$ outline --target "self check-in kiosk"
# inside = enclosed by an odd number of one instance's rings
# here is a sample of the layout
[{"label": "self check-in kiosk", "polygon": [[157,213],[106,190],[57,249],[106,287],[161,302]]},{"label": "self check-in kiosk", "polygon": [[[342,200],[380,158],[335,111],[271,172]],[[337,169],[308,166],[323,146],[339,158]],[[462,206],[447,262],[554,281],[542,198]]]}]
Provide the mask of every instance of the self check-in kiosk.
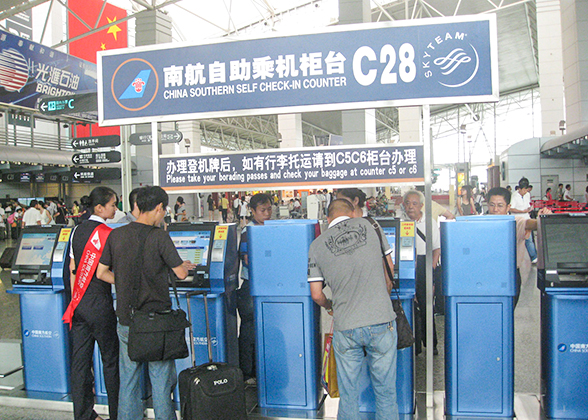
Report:
[{"label": "self check-in kiosk", "polygon": [[[416,259],[415,246],[415,223],[410,221],[403,222],[395,218],[376,218],[379,223],[392,250],[392,260],[394,264],[394,272],[395,284],[399,285],[397,297],[396,291],[392,291],[391,298],[395,300],[399,297],[408,320],[414,332],[414,316],[415,278],[415,263]],[[397,374],[396,389],[399,414],[412,415],[415,411],[414,346],[403,349],[397,351]],[[374,392],[370,382],[367,363],[364,359],[360,380],[361,395],[360,400],[360,410],[364,412],[375,412],[376,408]]]},{"label": "self check-in kiosk", "polygon": [[554,214],[540,216],[538,242],[539,259],[538,266],[538,286],[541,292],[541,401],[546,417],[552,419],[588,419],[588,399],[585,394],[588,387],[588,214]]},{"label": "self check-in kiosk", "polygon": [[445,320],[445,411],[448,418],[481,417],[493,417],[510,418],[514,415],[514,324],[513,307],[516,288],[516,227],[514,216],[493,216],[459,216],[455,222],[441,222],[441,252],[444,270],[444,293],[446,297]]},{"label": "self check-in kiosk", "polygon": [[[196,222],[194,223],[175,223],[168,227],[169,234],[181,258],[193,262],[197,267],[183,280],[176,280],[181,308],[187,312],[187,304],[186,293],[195,290],[207,290],[213,354],[213,360],[238,366],[237,317],[236,292],[238,285],[238,277],[239,261],[237,251],[237,224],[224,224],[220,225],[215,222]],[[190,298],[194,337],[194,342],[189,348],[194,354],[197,365],[208,361],[203,298],[200,294]],[[175,362],[178,372],[191,366],[190,357]],[[175,298],[172,291],[171,296],[175,306]],[[189,343],[188,332],[186,338]]]},{"label": "self check-in kiosk", "polygon": [[263,409],[317,410],[323,394],[320,382],[320,364],[321,352],[319,307],[313,302],[307,278],[309,248],[315,236],[318,221],[299,219],[282,221],[270,220],[263,225],[247,226],[250,286],[254,304],[255,318],[258,398],[259,406]]},{"label": "self check-in kiosk", "polygon": [[69,261],[68,256],[69,240],[72,229],[54,225],[28,227],[24,228],[18,242],[11,273],[13,288],[7,292],[19,295],[22,333],[25,387],[27,391],[32,391],[65,394],[69,393],[69,374],[70,370],[69,355],[69,336],[67,326],[63,324],[62,317],[66,307],[66,297],[65,286],[69,281]]}]

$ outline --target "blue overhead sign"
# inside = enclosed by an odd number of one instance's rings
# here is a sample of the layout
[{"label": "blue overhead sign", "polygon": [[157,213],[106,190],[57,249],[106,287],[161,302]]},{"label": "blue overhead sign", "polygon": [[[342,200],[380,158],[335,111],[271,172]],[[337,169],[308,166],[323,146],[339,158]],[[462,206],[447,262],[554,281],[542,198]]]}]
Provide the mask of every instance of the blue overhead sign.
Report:
[{"label": "blue overhead sign", "polygon": [[206,45],[161,45],[100,52],[98,61],[99,95],[99,120],[104,125],[243,115],[254,115],[339,109],[467,102],[495,101],[498,97],[498,72],[496,44],[496,19],[494,15],[411,20],[386,24],[364,24],[329,28],[321,33],[217,43]]},{"label": "blue overhead sign", "polygon": [[46,96],[66,96],[84,92],[95,92],[97,87],[96,65],[87,61],[69,55],[4,31],[0,30],[0,102],[31,108],[37,108],[41,99]]},{"label": "blue overhead sign", "polygon": [[202,191],[274,189],[289,188],[301,188],[361,186],[370,186],[393,183],[407,183],[418,184],[424,182],[423,155],[423,145],[418,145],[364,145],[344,147],[325,147],[294,149],[278,149],[248,152],[232,152],[210,155],[204,154],[160,157],[160,186],[169,190]]}]

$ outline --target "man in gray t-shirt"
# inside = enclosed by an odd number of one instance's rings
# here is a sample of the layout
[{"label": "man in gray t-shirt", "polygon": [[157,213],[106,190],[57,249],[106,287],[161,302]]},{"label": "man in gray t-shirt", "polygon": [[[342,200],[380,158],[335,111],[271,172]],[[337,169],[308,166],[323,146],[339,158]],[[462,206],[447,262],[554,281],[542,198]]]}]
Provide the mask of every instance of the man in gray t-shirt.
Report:
[{"label": "man in gray t-shirt", "polygon": [[[337,375],[340,398],[338,418],[356,418],[359,414],[359,396],[358,379],[365,352],[370,371],[370,376],[376,397],[376,420],[394,420],[399,418],[396,396],[396,377],[397,337],[395,315],[390,298],[392,282],[385,273],[380,240],[372,225],[364,218],[353,218],[354,210],[353,203],[341,199],[332,201],[328,209],[329,228],[311,244],[309,251],[308,278],[313,300],[334,316],[333,346],[337,363]],[[323,294],[324,283],[332,289],[332,301]],[[386,258],[392,269],[389,244],[384,243]]]}]

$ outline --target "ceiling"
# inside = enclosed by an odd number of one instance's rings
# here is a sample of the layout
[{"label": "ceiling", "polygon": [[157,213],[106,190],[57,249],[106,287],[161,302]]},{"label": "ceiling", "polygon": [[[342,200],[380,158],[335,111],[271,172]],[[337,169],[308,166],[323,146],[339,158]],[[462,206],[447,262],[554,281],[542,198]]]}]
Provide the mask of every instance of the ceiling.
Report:
[{"label": "ceiling", "polygon": [[[243,34],[274,32],[296,28],[301,30],[338,23],[338,0],[217,0],[213,2],[198,0],[110,0],[108,2],[127,9],[130,29],[137,14],[149,9],[157,9],[168,13],[174,22],[173,39],[179,41],[198,41],[221,36],[236,38]],[[536,7],[535,0],[398,0],[393,1],[371,0],[372,22],[380,22],[433,17],[495,13],[497,17],[498,39],[500,95],[532,88],[538,86]],[[203,144],[212,147],[236,149],[279,147],[279,136],[276,116],[233,118],[200,121],[205,135]],[[314,146],[314,136],[328,134],[341,135],[341,112],[323,112],[302,115],[305,146]],[[65,0],[3,0],[0,5],[0,20],[31,8],[61,8],[64,14],[67,7]],[[398,114],[396,109],[384,108],[376,111],[378,141],[395,141],[398,137]],[[446,106],[433,108],[432,113],[448,110]],[[52,47],[60,47],[68,44],[70,40],[66,39]],[[101,26],[88,33],[105,29]]]}]

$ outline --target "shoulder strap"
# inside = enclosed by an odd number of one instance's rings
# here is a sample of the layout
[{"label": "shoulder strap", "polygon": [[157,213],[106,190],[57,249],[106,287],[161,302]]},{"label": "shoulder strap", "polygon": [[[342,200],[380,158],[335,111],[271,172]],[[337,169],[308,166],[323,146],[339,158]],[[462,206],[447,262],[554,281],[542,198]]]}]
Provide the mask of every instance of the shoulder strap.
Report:
[{"label": "shoulder strap", "polygon": [[396,290],[400,287],[394,276],[387,259],[385,253],[384,239],[379,228],[379,224],[370,216],[366,216],[365,219],[371,224],[375,231],[379,239],[383,258],[387,273],[389,277],[393,283],[393,288]]},{"label": "shoulder strap", "polygon": [[425,242],[426,242],[426,237],[424,233],[419,229],[417,227],[417,233],[420,238]]},{"label": "shoulder strap", "polygon": [[[133,288],[133,295],[131,301],[131,312],[134,312],[134,310],[138,309],[138,305],[139,285],[143,275],[144,246],[148,237],[151,232],[155,227],[151,226],[149,230],[145,234],[140,236],[140,238],[138,250],[139,252],[135,261],[135,269],[139,274],[139,281],[134,283]],[[171,282],[178,307],[180,306],[179,299],[177,291],[176,283],[174,275],[170,275]]]}]

